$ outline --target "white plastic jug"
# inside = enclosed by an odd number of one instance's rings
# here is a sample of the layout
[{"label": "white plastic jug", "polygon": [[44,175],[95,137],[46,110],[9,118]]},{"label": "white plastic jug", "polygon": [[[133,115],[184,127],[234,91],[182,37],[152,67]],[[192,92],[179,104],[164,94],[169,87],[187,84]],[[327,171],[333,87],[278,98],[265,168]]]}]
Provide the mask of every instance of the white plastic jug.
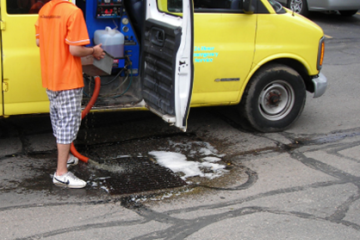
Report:
[{"label": "white plastic jug", "polygon": [[94,43],[97,45],[101,43],[102,44],[102,48],[108,53],[115,58],[123,58],[124,56],[124,35],[119,31],[115,29],[111,29],[111,27],[106,27],[105,30],[96,30],[94,34]]}]

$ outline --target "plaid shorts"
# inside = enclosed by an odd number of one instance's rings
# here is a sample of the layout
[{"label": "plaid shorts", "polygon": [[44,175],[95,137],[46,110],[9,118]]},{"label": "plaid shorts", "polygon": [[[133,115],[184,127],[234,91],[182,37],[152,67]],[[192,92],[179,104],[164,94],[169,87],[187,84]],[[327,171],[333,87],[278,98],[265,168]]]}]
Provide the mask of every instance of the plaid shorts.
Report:
[{"label": "plaid shorts", "polygon": [[47,94],[50,101],[50,115],[53,131],[53,133],[56,138],[57,143],[62,144],[70,144],[75,140],[80,127],[81,121],[81,103],[83,92],[83,88],[74,89],[61,91],[52,91],[47,89]]}]

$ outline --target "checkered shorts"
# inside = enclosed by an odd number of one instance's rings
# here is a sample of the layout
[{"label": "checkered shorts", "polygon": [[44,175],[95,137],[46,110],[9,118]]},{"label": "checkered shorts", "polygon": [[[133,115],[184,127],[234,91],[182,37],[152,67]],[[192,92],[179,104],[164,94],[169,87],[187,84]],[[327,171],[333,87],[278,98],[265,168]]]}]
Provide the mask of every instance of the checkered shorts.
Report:
[{"label": "checkered shorts", "polygon": [[47,89],[47,94],[50,101],[50,115],[53,131],[53,133],[56,138],[57,143],[62,144],[70,144],[75,140],[80,127],[81,121],[81,103],[83,92],[83,88],[76,89],[60,91],[52,91]]}]

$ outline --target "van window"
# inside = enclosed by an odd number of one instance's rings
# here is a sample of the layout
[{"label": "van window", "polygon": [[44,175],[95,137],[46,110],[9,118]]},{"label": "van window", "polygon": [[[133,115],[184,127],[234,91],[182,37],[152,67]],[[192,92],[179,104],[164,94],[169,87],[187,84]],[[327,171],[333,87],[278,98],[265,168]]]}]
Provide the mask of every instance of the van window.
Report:
[{"label": "van window", "polygon": [[[238,11],[242,9],[242,0],[194,0],[194,8],[195,12],[227,12]],[[168,0],[168,11],[173,12],[182,12],[182,0]]]},{"label": "van window", "polygon": [[[198,0],[194,0],[194,8],[197,9],[230,9],[232,8],[232,4],[233,2],[236,6],[236,3],[241,2],[237,0]],[[236,7],[238,7],[237,5]]]},{"label": "van window", "polygon": [[277,1],[273,0],[268,0],[268,1],[275,11],[275,12],[279,14],[280,13],[286,13],[286,11],[283,7],[282,4]]},{"label": "van window", "polygon": [[44,4],[50,1],[51,0],[6,0],[7,8],[7,12],[10,14],[37,14],[41,8]]},{"label": "van window", "polygon": [[168,11],[171,12],[182,12],[182,0],[168,0]]}]

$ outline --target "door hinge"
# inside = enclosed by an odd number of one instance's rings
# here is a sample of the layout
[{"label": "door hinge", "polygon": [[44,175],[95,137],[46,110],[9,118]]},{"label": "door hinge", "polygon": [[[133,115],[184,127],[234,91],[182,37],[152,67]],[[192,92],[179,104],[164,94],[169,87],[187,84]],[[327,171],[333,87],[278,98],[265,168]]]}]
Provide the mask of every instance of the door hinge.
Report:
[{"label": "door hinge", "polygon": [[8,83],[7,82],[3,82],[3,92],[7,92],[8,90]]},{"label": "door hinge", "polygon": [[1,20],[0,23],[0,28],[3,32],[5,30],[5,26],[6,26],[5,22]]}]

